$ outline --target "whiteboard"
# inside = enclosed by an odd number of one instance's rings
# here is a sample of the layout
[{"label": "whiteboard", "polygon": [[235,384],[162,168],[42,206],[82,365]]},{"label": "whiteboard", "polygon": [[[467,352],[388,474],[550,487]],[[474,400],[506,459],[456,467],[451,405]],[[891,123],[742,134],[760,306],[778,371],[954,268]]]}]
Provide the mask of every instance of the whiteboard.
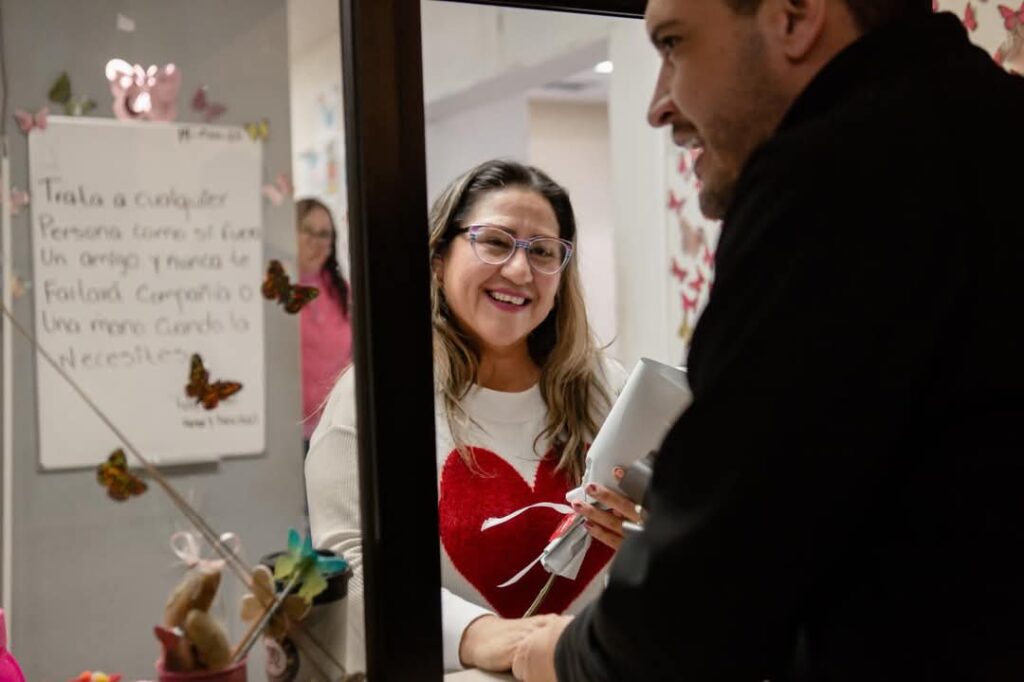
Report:
[{"label": "whiteboard", "polygon": [[[217,460],[220,456],[261,453],[265,446],[264,328],[260,285],[262,277],[261,143],[252,141],[242,128],[196,124],[139,123],[76,117],[50,117],[46,130],[32,129],[29,140],[36,338],[143,454],[164,464]],[[42,358],[36,362],[40,464],[45,469],[94,466],[122,444]],[[241,381],[243,389],[208,411],[185,394],[193,352],[201,355],[211,380]]]}]

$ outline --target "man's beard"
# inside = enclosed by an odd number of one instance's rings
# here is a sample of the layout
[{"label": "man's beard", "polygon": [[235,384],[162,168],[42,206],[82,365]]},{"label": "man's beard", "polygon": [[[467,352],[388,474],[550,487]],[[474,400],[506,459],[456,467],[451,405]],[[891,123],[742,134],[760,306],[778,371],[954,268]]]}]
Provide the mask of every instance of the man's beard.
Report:
[{"label": "man's beard", "polygon": [[790,104],[775,83],[774,75],[766,68],[764,44],[759,34],[752,30],[749,39],[744,41],[741,55],[737,62],[737,72],[732,91],[724,101],[734,102],[734,106],[709,120],[706,132],[705,162],[712,166],[703,182],[699,195],[701,210],[708,219],[719,220],[724,218],[735,198],[735,189],[742,171],[753,152],[773,135],[782,116]]}]

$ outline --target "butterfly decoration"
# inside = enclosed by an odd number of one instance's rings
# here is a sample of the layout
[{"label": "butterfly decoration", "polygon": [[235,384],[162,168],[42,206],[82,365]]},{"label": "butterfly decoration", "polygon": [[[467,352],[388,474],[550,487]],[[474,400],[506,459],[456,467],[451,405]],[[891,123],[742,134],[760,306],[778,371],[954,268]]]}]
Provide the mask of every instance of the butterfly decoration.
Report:
[{"label": "butterfly decoration", "polygon": [[1024,2],[1018,10],[999,4],[998,9],[1003,19],[1006,30],[1011,31],[1024,26]]},{"label": "butterfly decoration", "polygon": [[[248,622],[256,621],[270,608],[275,600],[274,580],[270,569],[260,564],[253,570],[250,585],[250,592],[241,599],[241,620]],[[311,602],[296,594],[290,594],[284,598],[278,610],[271,617],[264,630],[266,636],[279,641],[287,634],[291,624],[300,620],[307,615],[311,607]]]},{"label": "butterfly decoration", "polygon": [[690,289],[699,295],[702,291],[707,281],[703,272],[698,269],[696,278],[693,279],[688,285]]},{"label": "butterfly decoration", "polygon": [[677,170],[678,174],[684,176],[688,173],[689,169],[689,165],[686,153],[679,153],[679,161],[677,166]]},{"label": "butterfly decoration", "polygon": [[705,244],[703,259],[704,264],[710,268],[714,269],[714,252]]},{"label": "butterfly decoration", "polygon": [[182,76],[180,70],[173,64],[167,64],[161,67],[152,65],[145,69],[140,64],[133,65],[122,59],[115,58],[108,61],[105,68],[105,74],[113,97],[112,108],[114,115],[121,120],[175,121],[177,117],[177,97],[180,89]]},{"label": "butterfly decoration", "polygon": [[242,384],[234,381],[216,381],[210,384],[209,373],[205,368],[202,360],[199,354],[192,354],[191,361],[189,382],[186,386],[185,391],[186,395],[196,399],[197,404],[202,404],[205,409],[212,410],[223,400],[239,392],[242,388]]},{"label": "butterfly decoration", "polygon": [[131,473],[128,469],[126,456],[123,450],[119,448],[112,453],[105,462],[100,464],[97,469],[97,480],[101,486],[105,487],[110,498],[120,502],[126,501],[131,497],[143,494],[148,488],[147,484],[136,475]]},{"label": "butterfly decoration", "polygon": [[685,198],[678,198],[673,190],[669,190],[668,209],[677,213],[682,210],[686,202]]},{"label": "butterfly decoration", "polygon": [[220,103],[215,103],[208,100],[207,93],[207,86],[200,86],[195,92],[191,101],[191,108],[201,114],[204,122],[209,123],[217,119],[227,111],[227,107]]},{"label": "butterfly decoration", "polygon": [[298,531],[290,528],[288,540],[288,551],[280,555],[276,560],[274,570],[274,579],[287,582],[297,579],[300,585],[297,595],[311,603],[314,597],[324,591],[328,585],[326,575],[341,573],[347,569],[348,563],[341,557],[322,556],[314,550],[311,537],[307,532],[304,539],[300,538]]},{"label": "butterfly decoration", "polygon": [[282,172],[275,177],[273,183],[263,185],[261,189],[263,195],[275,206],[279,206],[287,199],[291,199],[294,193],[294,189],[290,179],[286,173]]},{"label": "butterfly decoration", "polygon": [[318,152],[312,149],[307,149],[299,154],[299,156],[306,164],[308,170],[312,170],[316,168],[319,156]]},{"label": "butterfly decoration", "polygon": [[63,106],[65,114],[71,116],[82,116],[96,108],[96,102],[86,97],[76,97],[72,95],[70,79],[66,72],[62,72],[48,92],[48,98],[51,103]]},{"label": "butterfly decoration", "polygon": [[[30,198],[28,193],[13,186],[10,191],[10,204],[9,211],[11,215],[17,215],[20,211],[21,208],[29,204]],[[0,197],[0,204],[2,204],[2,197]]]},{"label": "butterfly decoration", "polygon": [[22,133],[27,135],[34,128],[44,131],[47,127],[49,111],[49,107],[45,106],[34,113],[19,109],[15,110],[13,115]]},{"label": "butterfly decoration", "polygon": [[255,123],[245,123],[244,126],[251,139],[254,141],[266,141],[269,137],[269,120],[265,118],[260,121]]},{"label": "butterfly decoration", "polygon": [[274,300],[283,305],[286,312],[290,314],[296,314],[308,303],[319,295],[319,289],[315,287],[296,284],[292,284],[280,261],[276,260],[271,260],[268,265],[267,273],[261,288],[264,299]]},{"label": "butterfly decoration", "polygon": [[671,272],[674,278],[678,280],[682,284],[688,277],[688,271],[680,266],[676,259],[673,257],[671,265]]},{"label": "butterfly decoration", "polygon": [[336,128],[336,110],[334,105],[338,102],[333,98],[328,99],[323,93],[317,99],[319,109],[321,116],[323,126],[327,128]]},{"label": "butterfly decoration", "polygon": [[975,32],[978,28],[978,24],[974,8],[969,1],[966,6],[964,15],[962,22],[967,29],[971,32]]}]

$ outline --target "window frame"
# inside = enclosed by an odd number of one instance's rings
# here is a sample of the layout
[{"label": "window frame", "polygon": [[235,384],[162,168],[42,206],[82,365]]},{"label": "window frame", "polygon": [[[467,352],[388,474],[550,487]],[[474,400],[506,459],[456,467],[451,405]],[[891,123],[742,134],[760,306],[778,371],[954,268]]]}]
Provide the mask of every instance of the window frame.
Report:
[{"label": "window frame", "polygon": [[[419,0],[338,0],[341,34],[352,291],[353,340],[363,551],[365,622],[368,678],[379,682],[441,680],[443,676],[440,601],[440,557],[437,509],[433,368],[430,318],[427,207],[420,8]],[[642,16],[646,0],[432,0],[637,18]]]}]

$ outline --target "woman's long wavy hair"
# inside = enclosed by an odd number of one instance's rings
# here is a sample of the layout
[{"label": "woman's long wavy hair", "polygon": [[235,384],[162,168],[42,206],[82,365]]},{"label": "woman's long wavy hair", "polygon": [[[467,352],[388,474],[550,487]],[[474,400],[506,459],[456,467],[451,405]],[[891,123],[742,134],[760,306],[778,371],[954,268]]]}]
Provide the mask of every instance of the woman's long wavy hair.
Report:
[{"label": "woman's long wavy hair", "polygon": [[[577,483],[582,476],[586,449],[600,425],[600,415],[611,404],[603,379],[599,353],[587,319],[576,258],[572,258],[562,273],[554,307],[545,320],[527,337],[530,357],[541,370],[540,391],[548,411],[547,426],[537,437],[533,447],[553,445],[559,453],[557,470],[566,472]],[[465,219],[479,200],[490,192],[511,188],[521,188],[538,193],[549,202],[557,218],[561,238],[576,242],[576,225],[572,206],[566,191],[543,172],[533,167],[506,160],[492,160],[475,167],[454,181],[436,200],[430,212],[430,250],[432,266],[443,259],[451,242],[459,233]],[[434,353],[438,387],[443,396],[445,412],[455,444],[467,465],[476,469],[476,464],[464,440],[464,433],[470,419],[461,406],[461,401],[477,380],[481,354],[473,338],[462,329],[448,307],[439,277],[434,275],[431,287]]]},{"label": "woman's long wavy hair", "polygon": [[322,267],[322,271],[326,272],[332,285],[333,291],[327,292],[338,304],[344,317],[349,318],[349,302],[350,294],[348,282],[341,273],[336,250],[337,231],[332,211],[321,201],[314,198],[305,198],[296,201],[296,229],[301,224],[303,219],[312,211],[317,208],[323,209],[329,217],[331,228],[331,235],[329,255]]}]

